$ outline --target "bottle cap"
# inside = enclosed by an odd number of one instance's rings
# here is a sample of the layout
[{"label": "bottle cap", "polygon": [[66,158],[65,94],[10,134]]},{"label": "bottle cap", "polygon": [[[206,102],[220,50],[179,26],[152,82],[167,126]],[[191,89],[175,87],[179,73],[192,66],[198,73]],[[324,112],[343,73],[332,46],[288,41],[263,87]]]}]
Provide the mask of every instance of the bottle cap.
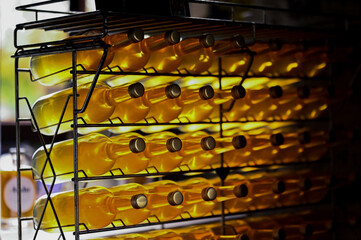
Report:
[{"label": "bottle cap", "polygon": [[243,135],[239,135],[232,138],[232,145],[233,145],[235,149],[239,149],[244,148],[247,144],[247,140]]},{"label": "bottle cap", "polygon": [[145,141],[141,138],[134,138],[136,139],[131,139],[129,143],[129,147],[132,152],[135,153],[139,153],[144,151],[146,146]]},{"label": "bottle cap", "polygon": [[175,30],[170,30],[172,31],[167,31],[165,34],[165,39],[168,43],[168,44],[172,45],[176,44],[180,42],[180,36],[179,32]]},{"label": "bottle cap", "polygon": [[216,143],[215,139],[211,136],[208,136],[201,139],[201,145],[202,149],[208,151],[208,150],[212,150],[216,147]]},{"label": "bottle cap", "polygon": [[248,188],[246,184],[242,184],[235,186],[233,190],[233,192],[237,198],[239,198],[244,197],[248,195]]},{"label": "bottle cap", "polygon": [[129,95],[133,98],[137,98],[143,96],[145,91],[144,86],[140,83],[133,83],[135,84],[131,84],[128,88],[128,91]]},{"label": "bottle cap", "polygon": [[181,87],[180,89],[179,85],[175,84],[171,84],[169,85],[165,88],[165,92],[166,96],[170,99],[178,98],[181,94]]},{"label": "bottle cap", "polygon": [[234,45],[238,48],[242,48],[246,46],[245,41],[246,40],[242,37],[244,36],[238,35],[234,37],[233,40]]},{"label": "bottle cap", "polygon": [[286,240],[286,233],[284,229],[282,228],[278,228],[280,229],[275,229],[273,233],[273,238],[276,240]]},{"label": "bottle cap", "polygon": [[285,183],[284,182],[279,180],[280,181],[276,181],[273,185],[272,189],[275,194],[279,194],[283,193],[286,189]]},{"label": "bottle cap", "polygon": [[179,191],[175,191],[168,194],[168,201],[170,205],[175,206],[182,204],[183,200],[183,194]]},{"label": "bottle cap", "polygon": [[132,208],[139,209],[144,208],[146,207],[148,202],[147,197],[143,194],[140,194],[132,196],[131,201],[131,205],[134,207]]},{"label": "bottle cap", "polygon": [[298,133],[298,139],[301,144],[305,144],[310,142],[311,140],[311,136],[310,132],[306,131]]},{"label": "bottle cap", "polygon": [[279,146],[283,144],[284,142],[284,138],[282,134],[280,133],[276,133],[278,134],[272,134],[270,138],[271,144],[274,146]]},{"label": "bottle cap", "polygon": [[199,95],[201,99],[206,100],[210,99],[214,97],[214,91],[212,87],[208,85],[206,86],[204,86],[199,89]]},{"label": "bottle cap", "polygon": [[283,91],[281,87],[277,85],[277,86],[270,87],[269,89],[269,93],[272,99],[273,98],[278,98],[282,97],[283,93]]},{"label": "bottle cap", "polygon": [[201,45],[203,45],[201,46],[205,48],[212,47],[214,45],[215,41],[214,36],[211,34],[205,34],[207,35],[202,35],[199,40]]},{"label": "bottle cap", "polygon": [[281,49],[282,48],[282,44],[281,40],[277,38],[278,39],[270,40],[268,43],[268,45],[271,51],[277,51]]},{"label": "bottle cap", "polygon": [[299,185],[301,189],[301,190],[306,191],[311,189],[312,187],[312,181],[308,178],[304,178],[306,179],[303,179],[299,181]]},{"label": "bottle cap", "polygon": [[217,196],[217,192],[215,188],[211,187],[207,187],[209,188],[204,188],[201,193],[203,200],[207,201],[211,201],[215,200]]},{"label": "bottle cap", "polygon": [[307,98],[310,96],[310,91],[309,87],[305,86],[302,86],[297,88],[297,93],[298,97],[302,99]]},{"label": "bottle cap", "polygon": [[235,99],[240,99],[244,97],[245,97],[246,93],[246,91],[244,87],[240,85],[235,85],[237,86],[232,87],[231,92],[232,97]]},{"label": "bottle cap", "polygon": [[241,234],[237,235],[236,239],[239,240],[249,240],[249,239],[248,235],[244,234]]},{"label": "bottle cap", "polygon": [[305,225],[301,227],[301,231],[302,235],[307,236],[312,236],[313,232],[314,231],[312,226],[308,224]]},{"label": "bottle cap", "polygon": [[142,41],[144,38],[144,33],[141,29],[137,28],[129,30],[127,34],[128,34],[128,39],[132,41],[134,43],[136,43]]},{"label": "bottle cap", "polygon": [[168,139],[166,145],[167,149],[171,152],[176,152],[181,150],[182,146],[182,141],[177,137],[172,138]]}]

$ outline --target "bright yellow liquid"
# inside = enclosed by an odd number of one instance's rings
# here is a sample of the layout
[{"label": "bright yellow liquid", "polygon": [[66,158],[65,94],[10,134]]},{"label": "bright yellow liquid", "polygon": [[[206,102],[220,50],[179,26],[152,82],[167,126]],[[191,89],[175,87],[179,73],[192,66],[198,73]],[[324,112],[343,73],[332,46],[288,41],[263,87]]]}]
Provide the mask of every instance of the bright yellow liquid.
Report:
[{"label": "bright yellow liquid", "polygon": [[207,48],[202,48],[197,50],[190,53],[185,54],[179,67],[180,70],[185,69],[190,73],[193,74],[199,74],[206,71],[210,68],[212,64],[214,59],[214,55],[213,51],[211,47]]},{"label": "bright yellow liquid", "polygon": [[166,140],[177,136],[170,132],[160,132],[162,133],[157,133],[150,135],[146,137],[147,141],[147,146],[145,152],[145,156],[150,159],[149,166],[150,168],[154,167],[160,172],[165,172],[170,171],[178,167],[182,160],[182,156],[180,156],[178,152],[170,152],[167,148],[166,144]]},{"label": "bright yellow liquid", "polygon": [[[150,213],[150,211],[146,208],[136,209],[125,205],[124,208],[117,208],[117,213],[115,219],[120,220],[126,225],[132,225],[136,224],[141,223],[147,219]],[[109,189],[112,193],[120,199],[124,201],[130,201],[131,197],[136,195],[141,194],[148,196],[148,190],[143,186],[139,184],[132,183],[122,185],[113,187]]]},{"label": "bright yellow liquid", "polygon": [[[248,66],[250,60],[250,56],[246,54],[238,54],[228,55],[222,56],[222,74],[237,75],[244,75],[245,72]],[[214,74],[218,74],[219,72],[218,59],[215,59],[209,69],[210,72]]]},{"label": "bright yellow liquid", "polygon": [[150,215],[154,215],[161,221],[168,221],[173,219],[180,215],[183,211],[183,205],[172,206],[168,201],[168,194],[175,191],[182,191],[180,187],[176,183],[166,180],[155,182],[146,185],[149,192],[149,195],[147,208],[151,211]]},{"label": "bright yellow liquid", "polygon": [[[181,63],[182,59],[182,55],[176,43],[176,45],[168,46],[164,48],[154,51],[150,53],[150,57],[146,65],[145,64],[145,68],[154,68],[158,73],[169,73],[174,71],[178,68]],[[149,69],[149,72],[153,70]]]},{"label": "bright yellow liquid", "polygon": [[[127,150],[129,151],[119,151],[115,153],[116,157],[116,159],[115,163],[112,168],[113,169],[121,169],[124,174],[130,174],[139,172],[147,168],[150,159],[145,156],[144,151],[143,152],[135,153],[131,151]],[[129,141],[130,139],[139,138],[143,138],[140,134],[134,133],[127,133],[113,137],[111,137],[111,140],[117,143],[121,143],[125,144],[125,146],[129,145]],[[114,170],[113,173],[115,172]]]},{"label": "bright yellow liquid", "polygon": [[[85,224],[89,229],[93,229],[105,227],[113,221],[115,217],[116,211],[112,208],[111,203],[113,196],[110,191],[103,187],[91,187],[89,188],[79,190],[79,223]],[[61,226],[72,225],[75,223],[74,216],[74,191],[70,191],[52,195],[52,199],[56,213],[59,219]],[[48,204],[45,211],[44,217],[42,221],[40,229],[48,231],[59,231],[55,217],[50,204]],[[33,214],[36,225],[38,225],[47,197],[45,195],[36,201]],[[67,227],[62,227],[63,231],[74,231],[74,226],[69,226]],[[84,226],[80,224],[80,229],[85,230]]]},{"label": "bright yellow liquid", "polygon": [[205,215],[209,213],[214,209],[215,205],[215,200],[211,201],[205,201],[202,197],[202,190],[213,186],[209,182],[207,179],[201,178],[193,178],[188,180],[179,182],[177,183],[182,187],[184,194],[184,205],[183,212],[187,214],[185,216],[189,215],[192,217],[200,217]]},{"label": "bright yellow liquid", "polygon": [[[85,177],[82,171],[88,176],[95,176],[104,174],[112,168],[116,159],[114,157],[108,149],[111,144],[111,140],[102,134],[93,133],[89,135],[78,138],[78,162],[79,176]],[[71,139],[56,143],[55,143],[52,151],[50,154],[51,161],[53,165],[56,175],[62,175],[57,177],[57,180],[68,181],[73,177],[74,166],[73,161],[74,157],[73,146],[73,140]],[[33,155],[33,168],[35,176],[39,179],[43,167],[47,157],[45,152],[41,146]],[[43,176],[47,182],[51,182],[53,179],[53,174],[49,162],[48,162],[45,168]]]}]

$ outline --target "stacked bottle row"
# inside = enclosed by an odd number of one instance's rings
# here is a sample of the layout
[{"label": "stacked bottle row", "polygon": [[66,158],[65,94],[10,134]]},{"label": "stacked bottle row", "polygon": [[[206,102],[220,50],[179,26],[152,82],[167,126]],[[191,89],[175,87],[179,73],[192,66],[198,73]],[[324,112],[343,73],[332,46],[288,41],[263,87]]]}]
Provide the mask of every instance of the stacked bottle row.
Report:
[{"label": "stacked bottle row", "polygon": [[[278,85],[261,89],[246,89],[239,85],[232,86],[225,90],[214,89],[209,85],[181,88],[176,84],[168,84],[155,87],[146,90],[141,82],[115,87],[110,87],[104,84],[98,84],[95,88],[87,108],[83,113],[79,113],[78,123],[85,124],[118,123],[116,124],[131,123],[177,123],[182,122],[219,121],[220,114],[218,105],[223,104],[223,110],[222,115],[225,121],[237,121],[247,119],[261,120],[278,119],[282,120],[307,119],[313,119],[322,116],[330,104],[337,102],[345,98],[345,96],[335,96],[333,88],[327,87],[310,87],[306,86],[294,87],[290,86],[283,88]],[[32,107],[34,115],[41,133],[47,135],[54,135],[60,119],[61,123],[58,133],[66,132],[72,130],[73,105],[72,100],[69,101],[72,91],[71,87],[39,98]],[[83,106],[89,90],[89,85],[78,86],[77,108],[79,109]],[[78,131],[83,134],[106,129],[98,127],[93,128],[87,127],[81,127]],[[117,133],[124,131],[124,127],[110,127],[111,131]],[[140,126],[132,127],[133,130],[143,128]],[[62,110],[66,106],[62,119]]]},{"label": "stacked bottle row", "polygon": [[[162,222],[179,219],[195,218],[205,216],[211,216],[215,214],[220,214],[220,203],[224,202],[227,213],[243,212],[249,210],[262,209],[318,202],[325,197],[329,189],[329,177],[324,174],[311,173],[307,170],[303,170],[296,173],[281,171],[275,174],[255,173],[250,173],[246,175],[234,174],[227,176],[223,186],[218,178],[208,179],[198,177],[176,182],[169,180],[156,181],[143,185],[132,183],[109,188],[99,187],[84,188],[79,191],[79,206],[81,229],[87,228],[92,229],[106,227],[111,224],[118,226],[126,226],[141,223],[145,221],[152,222]],[[64,231],[72,231],[74,227],[74,191],[53,194],[51,198],[58,218]],[[49,231],[57,231],[57,223],[51,208],[47,205],[43,219],[40,218],[47,200],[46,195],[36,201],[34,209],[34,218],[36,223],[41,229]]]},{"label": "stacked bottle row", "polygon": [[[78,168],[80,177],[88,177],[106,175],[120,175],[127,174],[195,170],[221,167],[221,154],[223,154],[224,166],[231,167],[240,167],[261,165],[281,164],[308,161],[316,161],[322,159],[332,146],[350,141],[356,136],[351,132],[332,132],[321,130],[316,131],[312,130],[289,131],[283,133],[278,130],[274,133],[250,134],[236,128],[224,131],[222,137],[217,133],[210,134],[202,131],[177,135],[171,132],[166,131],[145,136],[132,132],[110,137],[97,133],[89,134],[78,138]],[[73,173],[73,139],[55,143],[49,156],[54,172],[48,160],[47,152],[41,146],[33,155],[33,171],[36,179],[44,178],[46,182],[51,183],[54,176],[58,182],[71,180]]]},{"label": "stacked bottle row", "polygon": [[[214,36],[210,34],[194,37],[181,39],[180,34],[174,30],[170,31],[144,39],[144,32],[139,29],[134,29],[127,32],[104,36],[103,41],[109,45],[103,68],[115,69],[127,72],[134,72],[144,68],[159,73],[169,73],[178,70],[193,74],[199,74],[208,71],[214,74],[218,74],[219,70],[217,58],[222,57],[222,73],[237,75],[243,75],[250,63],[250,53],[242,51],[247,47],[242,36],[215,41]],[[282,44],[278,39],[266,43],[258,42],[248,47],[256,54],[249,75],[276,76],[300,76],[314,77],[324,74],[331,59],[328,57],[329,49],[325,46],[308,47],[306,42]],[[35,56],[31,58],[31,73],[42,85],[54,85],[72,78],[70,71],[72,64],[72,58],[71,53],[62,53],[57,55]],[[100,49],[77,52],[77,63],[82,66],[79,70],[97,70],[104,50]],[[83,36],[76,36],[66,40],[74,41]],[[95,33],[88,33],[87,37]]]},{"label": "stacked bottle row", "polygon": [[[156,230],[145,233],[135,233],[102,238],[101,239],[113,240],[117,239],[122,240],[164,240],[168,239],[181,240],[213,240],[217,239],[240,240],[294,240],[311,239],[318,240],[331,239],[332,223],[331,218],[320,218],[316,216],[310,211],[291,214],[265,216],[252,218],[246,218],[242,220],[226,221],[225,231],[223,235],[221,233],[221,228],[220,224],[215,224],[199,225],[188,227]],[[315,217],[317,219],[311,219]]]}]

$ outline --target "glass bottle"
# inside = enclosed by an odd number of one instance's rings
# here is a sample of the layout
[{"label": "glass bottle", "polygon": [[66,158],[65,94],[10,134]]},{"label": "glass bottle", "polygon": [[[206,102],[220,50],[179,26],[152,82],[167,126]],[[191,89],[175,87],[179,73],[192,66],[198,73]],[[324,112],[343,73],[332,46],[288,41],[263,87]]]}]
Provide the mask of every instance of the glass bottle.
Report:
[{"label": "glass bottle", "polygon": [[179,67],[180,70],[184,69],[188,72],[192,74],[199,74],[203,72],[208,70],[213,63],[214,55],[212,47],[215,42],[212,34],[202,35],[202,36],[198,38],[188,38],[184,39],[178,44],[179,48],[183,55],[181,63]]},{"label": "glass bottle", "polygon": [[[39,79],[39,83],[46,86],[50,86],[72,79],[72,75],[70,72],[72,65],[72,55],[71,51],[66,53],[63,53],[48,55],[33,56],[30,61],[30,68],[34,79]],[[130,55],[134,55],[134,53],[128,51],[133,49],[144,37],[144,33],[138,29],[134,29],[124,33],[119,33],[112,36],[107,35],[102,40],[107,44],[111,46],[108,50],[106,59],[103,65],[103,68],[107,67],[114,57],[115,49],[125,51]],[[93,49],[95,50],[77,51],[77,64],[81,64],[87,71],[95,71],[98,67],[103,53],[103,49]],[[81,38],[82,36],[68,37],[69,41],[77,38]],[[91,39],[86,41],[92,41]]]},{"label": "glass bottle", "polygon": [[[85,230],[84,224],[89,229],[96,229],[105,227],[112,223],[115,219],[117,212],[128,210],[133,208],[138,209],[146,207],[147,203],[144,199],[145,195],[141,194],[135,195],[130,198],[125,199],[122,197],[116,196],[109,190],[103,187],[97,186],[86,188],[79,190],[79,227],[81,230]],[[63,231],[74,231],[74,191],[69,191],[50,195]],[[59,229],[50,204],[48,204],[44,213],[44,216],[41,223],[40,229],[51,232],[58,232]],[[46,202],[47,196],[45,195],[37,200],[34,209],[33,214],[36,227],[38,225]]]},{"label": "glass bottle", "polygon": [[[17,194],[17,175],[16,152],[16,148],[10,148],[10,153],[2,154],[0,158],[0,176],[1,194],[0,192],[1,200],[1,219],[0,217],[2,231],[11,230],[17,227],[18,222],[17,215],[18,217]],[[36,198],[36,184],[33,179],[31,171],[21,171],[21,175],[20,179],[21,183],[21,204],[21,217],[32,217],[32,211]],[[24,169],[29,167],[30,163],[25,154],[25,148],[20,148],[20,168]],[[28,221],[21,223],[23,227],[27,226]]]},{"label": "glass bottle", "polygon": [[[110,117],[114,110],[116,104],[123,102],[132,98],[136,98],[141,97],[144,93],[144,87],[139,82],[131,85],[119,87],[111,88],[103,84],[98,84],[95,88],[90,99],[89,104],[85,112],[78,114],[78,117],[83,119],[87,123],[100,123],[105,121]],[[32,108],[41,133],[47,135],[53,135],[55,132],[65,105],[69,95],[72,95],[72,88],[68,88],[39,98],[33,105]],[[71,96],[66,107],[58,133],[63,133],[72,129],[71,125],[73,124],[73,102]],[[80,109],[84,103],[89,90],[90,85],[83,85],[78,87],[77,109]],[[79,124],[84,122],[80,119],[78,119]],[[84,128],[82,133],[87,132]]]},{"label": "glass bottle", "polygon": [[183,210],[183,205],[182,205],[184,197],[183,196],[182,190],[179,185],[172,181],[168,180],[161,180],[163,181],[158,181],[150,183],[144,186],[149,190],[148,204],[147,207],[151,212],[150,216],[156,216],[157,220],[161,221],[167,221],[171,220],[175,218],[181,214]]},{"label": "glass bottle", "polygon": [[[78,162],[79,176],[83,177],[88,176],[98,176],[106,173],[113,168],[113,166],[118,157],[124,155],[135,155],[138,153],[143,152],[145,148],[145,144],[143,139],[138,137],[125,139],[121,141],[111,139],[99,133],[93,133],[78,138]],[[47,155],[42,146],[33,154],[33,171],[36,179],[40,179],[42,176],[46,182],[51,183],[54,177],[56,176],[57,181],[68,181],[72,178],[74,169],[73,158],[74,160],[74,154],[73,139],[67,140],[55,143],[51,152],[50,157],[55,173],[52,172],[49,162],[44,166],[47,159]],[[47,149],[49,149],[50,145],[46,145]],[[138,165],[142,160],[138,159]],[[41,174],[43,167],[44,169],[43,175]],[[128,161],[128,165],[133,164]]]}]

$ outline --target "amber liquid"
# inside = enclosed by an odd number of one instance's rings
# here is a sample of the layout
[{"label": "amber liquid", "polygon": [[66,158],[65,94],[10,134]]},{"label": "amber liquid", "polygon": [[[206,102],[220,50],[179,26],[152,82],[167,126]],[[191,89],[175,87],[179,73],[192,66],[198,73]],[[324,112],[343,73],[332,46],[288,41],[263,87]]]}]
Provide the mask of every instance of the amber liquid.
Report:
[{"label": "amber liquid", "polygon": [[183,157],[181,164],[182,165],[186,166],[187,169],[201,169],[206,167],[210,165],[214,156],[212,152],[208,150],[204,150],[201,145],[201,139],[204,137],[210,136],[209,135],[203,132],[196,132],[194,133],[184,134],[180,136],[181,139],[183,144],[182,148],[179,154]]},{"label": "amber liquid", "polygon": [[300,74],[301,76],[310,77],[315,77],[320,76],[326,74],[327,67],[329,62],[328,55],[326,51],[327,49],[324,47],[314,47],[316,48],[311,48],[303,54],[304,55],[299,56],[300,66]]},{"label": "amber liquid", "polygon": [[149,192],[148,203],[147,208],[151,211],[150,215],[154,215],[161,221],[168,221],[173,219],[180,215],[183,211],[183,205],[172,206],[168,201],[168,194],[175,191],[182,191],[180,187],[174,182],[167,180],[155,182],[145,185]]},{"label": "amber liquid", "polygon": [[[79,190],[79,223],[83,223],[79,225],[80,230],[85,230],[84,224],[90,229],[103,228],[110,224],[114,219],[116,215],[116,210],[112,208],[112,199],[114,199],[113,195],[110,191],[103,187],[92,187]],[[52,195],[53,204],[61,225],[63,231],[74,231],[74,226],[65,226],[68,225],[74,225],[75,220],[74,213],[74,191],[70,191]],[[43,219],[41,223],[40,229],[52,232],[59,231],[58,226],[51,207],[48,203],[45,211]],[[35,205],[33,214],[36,225],[38,225],[47,197],[43,196],[42,198],[38,199]],[[131,205],[129,200],[123,203],[125,205]]]},{"label": "amber liquid", "polygon": [[184,200],[183,204],[184,206],[183,211],[186,215],[184,216],[199,217],[203,216],[209,213],[214,209],[215,205],[215,200],[209,201],[205,201],[202,197],[202,190],[213,186],[207,179],[201,178],[193,178],[185,181],[177,182],[182,187],[184,195]]},{"label": "amber liquid", "polygon": [[119,135],[111,138],[112,141],[118,144],[122,144],[124,147],[128,147],[126,151],[117,151],[117,146],[115,146],[114,152],[115,158],[115,162],[112,168],[114,174],[117,170],[121,170],[121,173],[128,174],[137,173],[144,170],[148,167],[149,162],[149,158],[145,156],[144,152],[135,153],[129,150],[129,143],[130,139],[139,138],[143,138],[142,135],[135,133],[124,133],[126,134]]},{"label": "amber liquid", "polygon": [[[114,103],[124,101],[130,98],[127,87],[121,88],[115,88],[111,89],[105,85],[97,85],[93,93],[88,106],[84,113],[79,113],[78,117],[83,119],[87,123],[100,123],[105,121],[110,117],[114,110]],[[72,89],[70,88],[51,94],[50,94],[38,99],[34,104],[32,108],[38,124],[41,133],[47,135],[53,135],[55,132],[58,124],[68,96],[72,94]],[[72,130],[71,126],[73,123],[73,100],[71,96],[66,109],[58,133],[61,133]],[[89,90],[88,85],[84,85],[78,88],[77,108],[79,109],[82,107]],[[81,119],[77,119],[79,123],[84,123]],[[113,92],[113,95],[109,95]],[[86,129],[82,130],[86,132]]]},{"label": "amber liquid", "polygon": [[[17,181],[16,179],[17,175],[17,171],[0,171],[1,185],[1,214],[2,224],[5,224],[7,219],[16,218],[18,217],[17,211],[16,198],[12,199],[8,198],[11,202],[7,202],[15,209],[8,208],[10,207],[7,204],[5,199],[7,196],[6,195],[10,194],[13,196],[16,196],[16,193],[12,192],[12,194],[5,191],[16,191],[16,185]],[[36,194],[35,190],[33,193],[32,199],[24,199],[26,193],[31,190],[23,188],[26,187],[22,180],[22,190],[21,188],[22,196],[22,210],[21,217],[28,217],[32,216],[33,207],[35,202]],[[21,171],[21,178],[24,178],[28,180],[27,183],[30,182],[34,190],[36,189],[36,185],[33,180],[31,171]],[[11,185],[15,186],[15,188],[7,189],[10,187],[7,185],[11,180]],[[30,209],[24,209],[26,205],[31,205]],[[23,202],[26,201],[26,204]],[[28,203],[31,202],[31,204]]]},{"label": "amber liquid", "polygon": [[145,64],[145,68],[150,70],[154,68],[156,72],[161,73],[169,73],[174,71],[178,68],[181,63],[183,54],[179,49],[177,45],[178,44],[174,45],[168,46],[152,52],[150,53],[150,57],[146,65]]},{"label": "amber liquid", "polygon": [[[238,54],[228,55],[222,56],[222,74],[229,75],[244,75],[247,69],[250,60],[250,56],[247,54],[240,53]],[[216,58],[209,69],[210,72],[214,74],[218,74],[219,72],[218,58]]]},{"label": "amber liquid", "polygon": [[[95,176],[104,174],[112,168],[116,159],[111,150],[110,146],[115,144],[110,139],[101,134],[95,133],[78,138],[78,164],[79,176],[85,177],[85,176]],[[73,161],[74,157],[73,144],[73,139],[55,143],[55,144],[51,153],[50,154],[50,159],[55,171],[55,175],[58,175],[56,180],[63,181],[68,181],[73,177],[74,165]],[[45,152],[41,147],[33,154],[33,167],[35,176],[39,179],[41,177],[41,173],[47,157]],[[45,168],[43,175],[46,181],[50,183],[53,179],[54,175],[50,166],[49,161]],[[122,151],[129,150],[129,146],[117,146]]]},{"label": "amber liquid", "polygon": [[[130,205],[125,205],[122,207],[117,207],[117,213],[115,219],[120,220],[126,225],[132,225],[136,224],[141,223],[147,219],[150,213],[150,211],[146,208],[142,208],[138,209],[128,206]],[[109,188],[110,191],[120,200],[125,202],[130,200],[133,196],[140,194],[148,195],[148,190],[143,186],[139,184],[134,183],[126,184]]]},{"label": "amber liquid", "polygon": [[273,74],[273,64],[276,59],[277,55],[277,51],[273,51],[269,48],[268,44],[262,43],[257,43],[252,46],[250,46],[251,51],[256,51],[257,53],[254,57],[254,59],[250,70],[250,74],[258,76],[272,76]]},{"label": "amber liquid", "polygon": [[[33,56],[30,61],[30,68],[34,79],[42,78],[38,82],[46,86],[50,86],[72,79],[72,74],[70,73],[72,65],[72,52],[62,53],[50,55]],[[93,71],[97,70],[101,60],[103,53],[103,49],[93,49],[95,50],[77,51],[77,64],[81,64],[85,69],[89,71]],[[111,47],[108,51],[107,56],[103,65],[103,68],[107,66],[113,59],[114,53]],[[109,43],[108,38],[109,37],[105,37],[104,41]],[[83,70],[80,66],[77,70]],[[75,38],[79,38],[77,37],[72,37],[68,39]],[[62,71],[67,68],[69,70]]]},{"label": "amber liquid", "polygon": [[171,138],[176,137],[176,135],[170,132],[160,132],[162,133],[157,133],[150,135],[146,137],[147,145],[145,152],[146,157],[150,158],[149,166],[150,168],[154,167],[160,172],[166,172],[172,170],[180,165],[182,160],[182,156],[180,156],[178,152],[170,152],[167,148],[166,144],[167,140]]}]

